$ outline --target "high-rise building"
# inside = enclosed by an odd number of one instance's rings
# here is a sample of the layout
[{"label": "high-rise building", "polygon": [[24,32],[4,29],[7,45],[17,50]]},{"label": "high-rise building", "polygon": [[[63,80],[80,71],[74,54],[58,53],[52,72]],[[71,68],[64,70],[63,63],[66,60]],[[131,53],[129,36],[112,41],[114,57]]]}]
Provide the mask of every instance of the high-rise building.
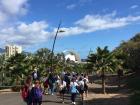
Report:
[{"label": "high-rise building", "polygon": [[10,57],[11,55],[15,55],[17,53],[22,53],[22,47],[21,46],[13,45],[9,45],[5,46],[5,53],[6,57]]}]

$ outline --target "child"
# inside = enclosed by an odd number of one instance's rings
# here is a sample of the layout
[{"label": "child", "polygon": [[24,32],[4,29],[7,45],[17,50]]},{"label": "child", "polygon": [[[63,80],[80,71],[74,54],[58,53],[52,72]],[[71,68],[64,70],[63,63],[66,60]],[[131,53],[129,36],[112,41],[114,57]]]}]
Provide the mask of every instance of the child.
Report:
[{"label": "child", "polygon": [[88,76],[84,75],[84,80],[83,78],[84,84],[84,88],[86,98],[88,95],[88,82],[89,84]]},{"label": "child", "polygon": [[75,102],[76,96],[77,92],[78,94],[79,92],[77,89],[78,84],[76,83],[76,79],[73,78],[71,83],[70,84],[71,99],[72,103],[73,104],[75,105],[76,103]]},{"label": "child", "polygon": [[41,105],[42,103],[42,98],[43,92],[41,87],[40,82],[39,80],[35,80],[35,85],[32,89],[31,92],[33,101],[33,105]]},{"label": "child", "polygon": [[66,83],[63,79],[63,77],[60,81],[59,86],[59,91],[61,100],[62,98],[62,103],[64,103],[64,95],[66,91]]},{"label": "child", "polygon": [[83,80],[82,77],[80,77],[78,83],[79,86],[78,89],[81,96],[83,102],[83,100],[84,96],[83,98],[84,89],[84,85],[85,85]]},{"label": "child", "polygon": [[44,88],[44,93],[45,95],[48,94],[48,87],[49,89],[48,83],[48,79],[47,77],[43,84]]},{"label": "child", "polygon": [[21,90],[21,94],[23,99],[26,103],[27,105],[31,105],[32,103],[31,93],[32,85],[32,81],[31,76],[28,76],[26,80],[24,85]]}]

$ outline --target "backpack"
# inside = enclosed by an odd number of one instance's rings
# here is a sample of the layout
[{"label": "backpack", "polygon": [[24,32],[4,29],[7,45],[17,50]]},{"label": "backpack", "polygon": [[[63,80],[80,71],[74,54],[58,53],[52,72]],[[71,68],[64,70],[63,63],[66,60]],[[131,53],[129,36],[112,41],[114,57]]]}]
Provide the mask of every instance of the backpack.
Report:
[{"label": "backpack", "polygon": [[48,88],[48,79],[46,79],[46,80],[43,85],[44,85],[45,88]]},{"label": "backpack", "polygon": [[33,95],[34,99],[38,99],[42,98],[42,89],[40,88],[33,87],[32,90]]},{"label": "backpack", "polygon": [[84,90],[86,91],[88,89],[88,85],[87,84],[86,79],[84,79]]},{"label": "backpack", "polygon": [[29,95],[29,90],[27,86],[26,85],[22,87],[21,91],[21,95],[24,101],[25,100],[26,100]]},{"label": "backpack", "polygon": [[83,86],[82,83],[79,88],[81,89],[79,90],[84,90],[84,88],[85,82]]},{"label": "backpack", "polygon": [[73,82],[73,85],[72,85],[70,90],[72,94],[73,93],[79,93],[77,89],[77,88]]}]

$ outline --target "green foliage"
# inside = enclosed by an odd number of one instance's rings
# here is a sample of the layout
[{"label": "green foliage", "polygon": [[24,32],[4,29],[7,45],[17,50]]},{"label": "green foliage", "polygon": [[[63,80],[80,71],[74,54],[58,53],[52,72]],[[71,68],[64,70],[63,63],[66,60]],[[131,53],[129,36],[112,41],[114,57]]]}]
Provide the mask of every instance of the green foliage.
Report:
[{"label": "green foliage", "polygon": [[107,73],[108,72],[113,72],[115,71],[117,66],[118,66],[117,63],[119,62],[118,59],[117,60],[113,53],[109,52],[110,51],[106,48],[108,47],[104,47],[102,50],[99,46],[97,49],[97,52],[95,53],[91,53],[88,57],[87,61],[88,63],[87,67],[88,67],[93,70],[97,72],[97,73],[101,73],[103,71]]},{"label": "green foliage", "polygon": [[[49,72],[47,72],[47,68],[48,70],[51,66],[51,51],[49,49],[45,48],[41,48],[34,53],[28,53],[22,52],[24,53],[14,55],[7,59],[4,59],[4,56],[1,55],[0,58],[0,64],[1,72],[0,70],[1,75],[6,74],[7,71],[10,75],[6,77],[8,81],[8,78],[12,78],[9,80],[9,84],[13,85],[17,85],[21,84],[26,76],[31,75],[31,74],[35,68],[37,68],[41,75],[41,76],[45,76],[49,74]],[[59,73],[64,69],[71,72],[71,71],[75,71],[82,72],[83,65],[79,64],[74,63],[76,62],[69,61],[65,61],[65,57],[64,53],[56,53],[58,54],[54,54],[53,59],[53,65],[54,71],[55,73]],[[6,81],[5,83],[7,83]]]},{"label": "green foliage", "polygon": [[[116,72],[117,69],[121,69],[119,68],[121,67],[123,63],[119,57],[121,57],[119,53],[113,53],[109,51],[107,47],[104,47],[102,50],[99,46],[97,49],[97,52],[95,53],[91,53],[88,57],[87,61],[88,61],[87,67],[91,67],[90,70],[94,70],[95,73],[96,71],[96,73],[101,75],[102,81],[102,85],[103,93],[105,93],[105,77],[106,73],[115,72]],[[117,58],[118,56],[118,60]]]},{"label": "green foliage", "polygon": [[115,49],[117,50],[115,51],[120,51],[120,50],[125,54],[126,58],[124,60],[124,66],[126,69],[130,69],[131,70],[136,71],[140,70],[140,61],[139,63],[140,56],[140,52],[139,54],[140,50],[140,33],[138,34],[137,34],[127,42],[125,42],[121,43],[119,47]]}]

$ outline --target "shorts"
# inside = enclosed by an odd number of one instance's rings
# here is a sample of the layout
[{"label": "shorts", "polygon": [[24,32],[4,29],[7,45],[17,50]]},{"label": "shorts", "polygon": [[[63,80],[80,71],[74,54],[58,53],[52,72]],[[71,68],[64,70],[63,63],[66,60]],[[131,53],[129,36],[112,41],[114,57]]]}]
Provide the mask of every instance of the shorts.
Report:
[{"label": "shorts", "polygon": [[66,93],[66,89],[63,89],[58,92],[61,94],[65,94]]},{"label": "shorts", "polygon": [[84,93],[84,90],[83,89],[79,89],[79,93],[82,94]]},{"label": "shorts", "polygon": [[86,84],[84,87],[84,91],[88,91],[88,86]]}]

